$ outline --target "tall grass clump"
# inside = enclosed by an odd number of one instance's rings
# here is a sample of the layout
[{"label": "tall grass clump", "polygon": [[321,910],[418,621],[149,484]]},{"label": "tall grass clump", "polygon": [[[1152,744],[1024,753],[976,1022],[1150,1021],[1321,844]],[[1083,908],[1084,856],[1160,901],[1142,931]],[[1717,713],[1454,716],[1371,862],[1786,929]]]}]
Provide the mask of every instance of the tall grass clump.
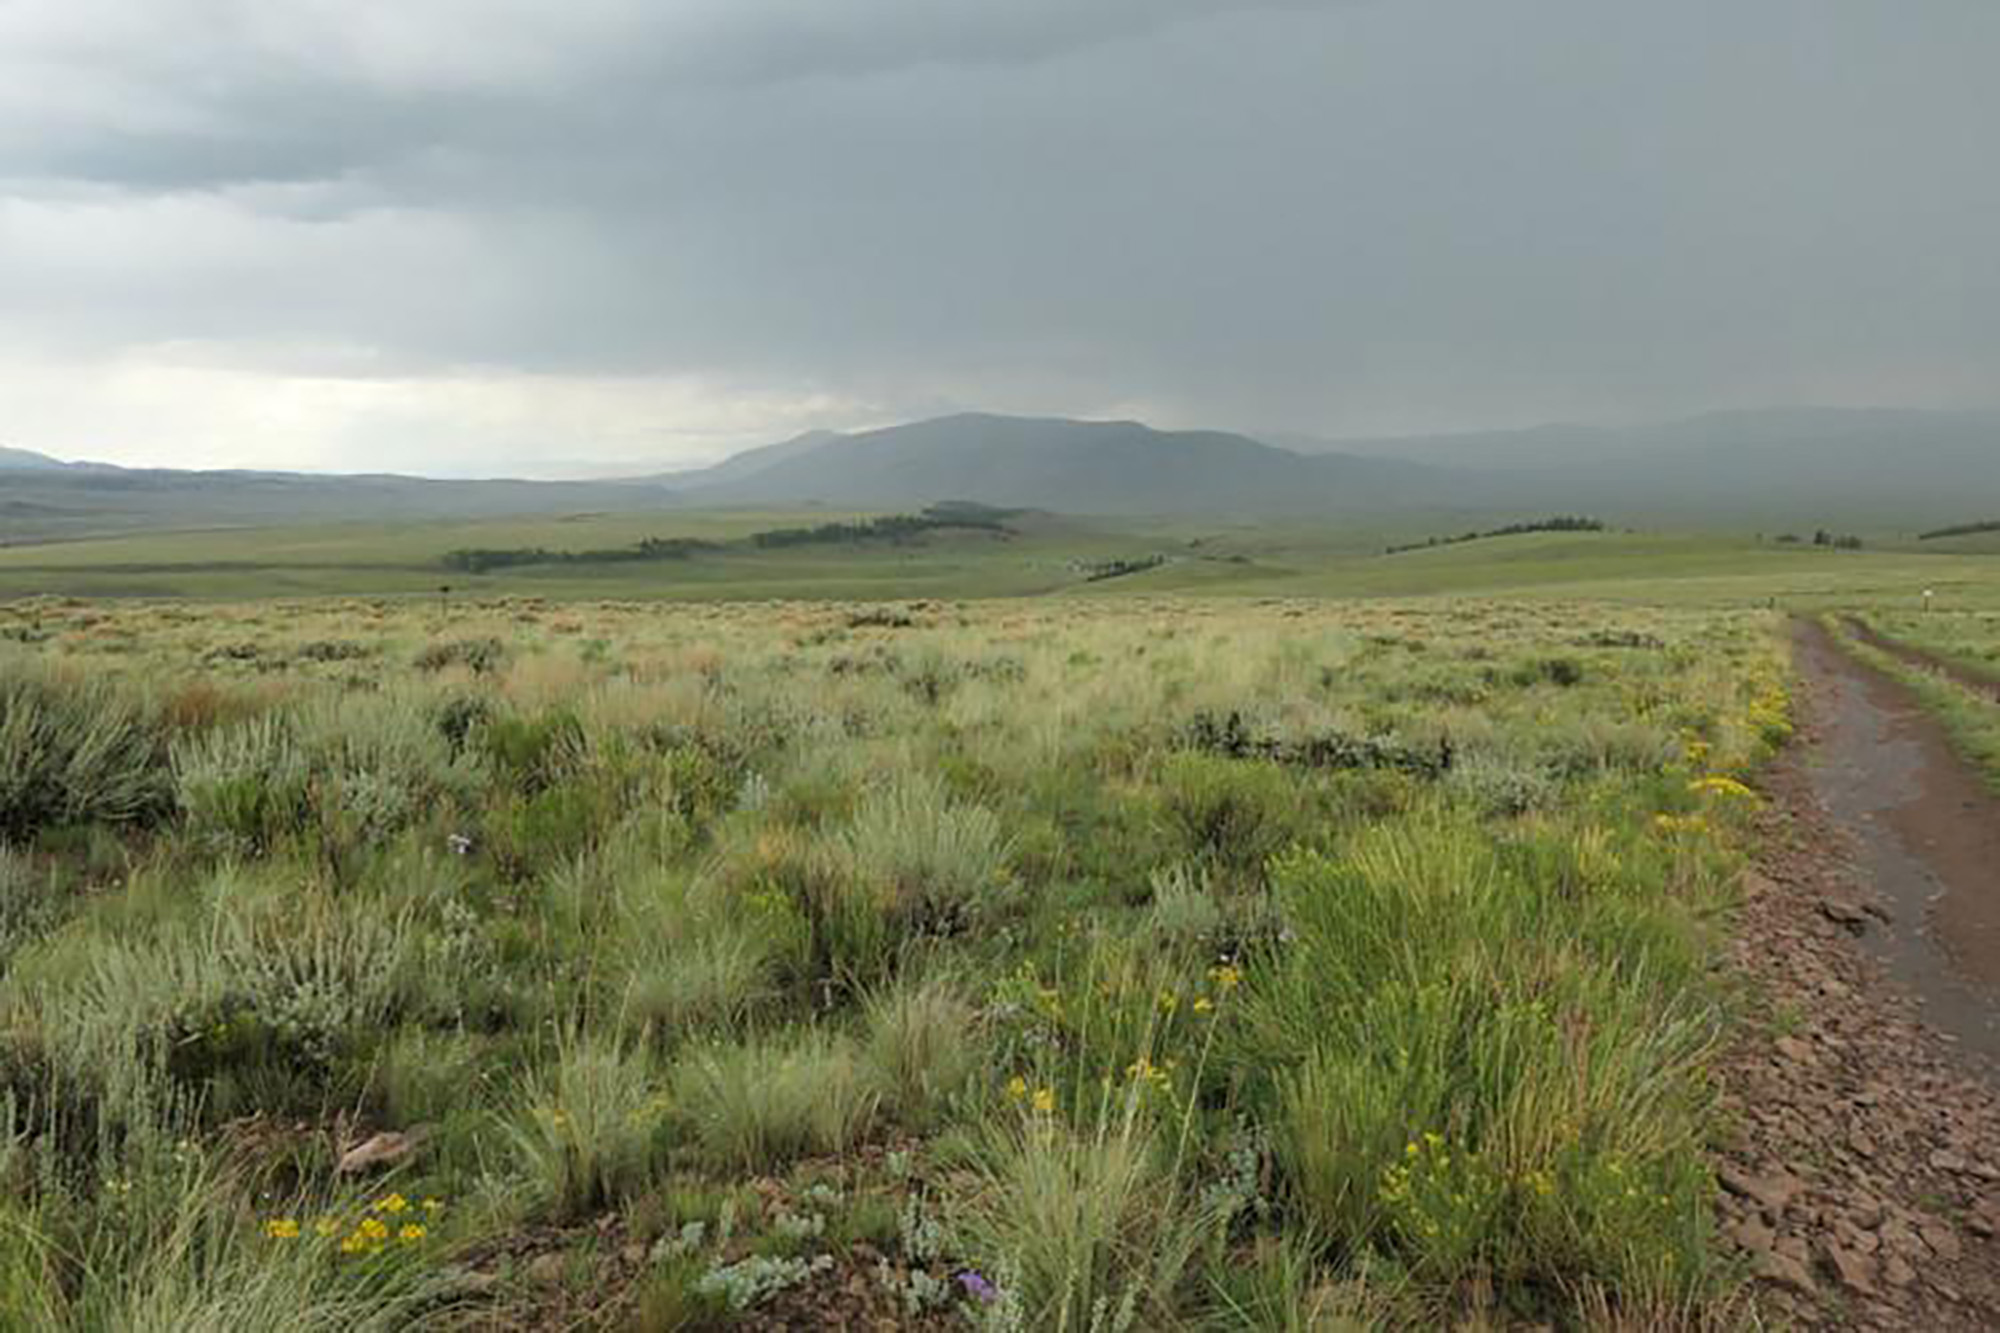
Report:
[{"label": "tall grass clump", "polygon": [[821,858],[800,880],[823,965],[845,984],[868,984],[895,968],[904,946],[914,941],[951,937],[994,915],[1007,903],[1009,843],[998,817],[989,810],[950,798],[935,780],[906,779],[864,798],[847,827],[833,835]]},{"label": "tall grass clump", "polygon": [[666,1158],[662,1129],[670,1099],[643,1051],[625,1051],[609,1038],[566,1030],[550,1065],[531,1074],[522,1093],[523,1109],[508,1126],[519,1164],[540,1209],[557,1220],[575,1219],[637,1196],[658,1174]]},{"label": "tall grass clump", "polygon": [[1217,1218],[1187,1196],[1171,1147],[1131,1103],[1104,1107],[1094,1127],[1080,1131],[1044,1115],[993,1133],[968,1164],[970,1176],[951,1217],[968,1257],[998,1290],[995,1306],[987,1311],[989,1326],[1108,1333],[1182,1325],[1186,1313],[1188,1276],[1193,1261],[1214,1238]]},{"label": "tall grass clump", "polygon": [[699,1046],[685,1053],[672,1074],[671,1091],[674,1114],[703,1157],[712,1166],[748,1171],[768,1171],[809,1153],[834,1153],[855,1144],[872,1124],[880,1098],[851,1043],[815,1030],[790,1038],[762,1038],[747,1044]]},{"label": "tall grass clump", "polygon": [[53,868],[40,865],[26,856],[0,843],[0,971],[19,947],[44,934],[60,918],[64,905],[62,879]]},{"label": "tall grass clump", "polygon": [[1159,772],[1159,804],[1163,820],[1174,833],[1184,851],[1237,876],[1258,873],[1266,859],[1284,847],[1294,834],[1298,782],[1273,763],[1183,752],[1167,758]]},{"label": "tall grass clump", "polygon": [[260,855],[299,835],[312,835],[321,846],[337,852],[377,843],[421,818],[473,805],[482,793],[485,774],[481,756],[455,747],[435,726],[430,711],[414,696],[397,693],[359,700],[318,700],[296,708],[275,710],[182,739],[173,748],[173,765],[180,804],[191,831],[213,851],[234,855]]},{"label": "tall grass clump", "polygon": [[146,699],[131,686],[104,680],[62,678],[33,665],[0,662],[0,826],[0,839],[25,839],[48,826],[98,821],[117,824],[142,824],[158,818],[170,809],[166,730]]},{"label": "tall grass clump", "polygon": [[244,1204],[240,1180],[204,1160],[191,1159],[179,1189],[164,1212],[143,1219],[104,1214],[99,1231],[84,1235],[70,1258],[73,1292],[59,1321],[33,1327],[117,1330],[121,1333],[180,1333],[195,1329],[296,1329],[322,1333],[350,1330],[389,1333],[447,1313],[454,1302],[452,1279],[416,1254],[391,1252],[359,1261],[344,1257],[309,1231],[278,1237],[267,1228],[273,1214],[260,1215]]},{"label": "tall grass clump", "polygon": [[[1700,982],[1701,958],[1673,905],[1573,892],[1580,881],[1535,858],[1510,857],[1457,818],[1441,817],[1370,831],[1336,858],[1301,853],[1277,866],[1276,886],[1294,938],[1253,993],[1248,1038],[1256,1060],[1276,1069],[1276,1139],[1288,1186],[1306,1217],[1336,1241],[1392,1256],[1428,1280],[1450,1284],[1477,1270],[1525,1283],[1588,1279],[1644,1299],[1685,1296],[1711,1279],[1705,1248],[1711,1190],[1702,1154],[1709,1098],[1704,1065],[1719,1036],[1719,1015]],[[1618,854],[1648,856],[1636,839]]]},{"label": "tall grass clump", "polygon": [[206,885],[204,910],[107,938],[70,931],[25,950],[0,991],[0,1005],[28,1026],[62,1067],[89,1072],[107,1052],[131,1042],[162,1059],[176,1078],[201,1090],[212,1115],[230,1115],[258,1106],[301,1109],[334,1094],[358,1077],[358,1059],[407,1015],[421,984],[422,942],[408,919],[324,899],[304,899],[236,872],[224,872]]},{"label": "tall grass clump", "polygon": [[984,1065],[986,1054],[976,1028],[977,1014],[947,979],[934,978],[875,993],[865,1002],[863,1055],[872,1081],[881,1093],[887,1112],[908,1129],[923,1130],[935,1126],[955,1096],[964,1091]]},{"label": "tall grass clump", "polygon": [[225,854],[252,855],[269,850],[303,828],[309,807],[310,764],[289,716],[272,712],[177,741],[171,753],[178,800],[190,832],[211,849]]},{"label": "tall grass clump", "polygon": [[653,1032],[660,1040],[675,1040],[691,1032],[733,1031],[779,994],[779,943],[757,930],[755,922],[728,921],[713,924],[679,943],[645,949],[626,979],[620,1012],[628,1027]]},{"label": "tall grass clump", "polygon": [[865,799],[835,847],[835,863],[856,890],[867,895],[878,908],[911,932],[950,934],[987,909],[1003,887],[1008,844],[999,818],[987,809],[951,799],[936,783],[905,780]]}]

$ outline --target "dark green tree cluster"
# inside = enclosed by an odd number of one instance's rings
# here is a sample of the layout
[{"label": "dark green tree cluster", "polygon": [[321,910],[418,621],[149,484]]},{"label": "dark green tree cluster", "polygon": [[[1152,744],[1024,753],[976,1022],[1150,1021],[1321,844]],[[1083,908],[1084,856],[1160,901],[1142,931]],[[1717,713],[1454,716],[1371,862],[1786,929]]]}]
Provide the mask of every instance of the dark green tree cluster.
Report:
[{"label": "dark green tree cluster", "polygon": [[1544,532],[1598,532],[1604,530],[1606,524],[1594,518],[1563,515],[1541,520],[1519,523],[1493,529],[1467,532],[1455,535],[1430,537],[1420,542],[1389,546],[1384,552],[1389,555],[1495,538]]}]

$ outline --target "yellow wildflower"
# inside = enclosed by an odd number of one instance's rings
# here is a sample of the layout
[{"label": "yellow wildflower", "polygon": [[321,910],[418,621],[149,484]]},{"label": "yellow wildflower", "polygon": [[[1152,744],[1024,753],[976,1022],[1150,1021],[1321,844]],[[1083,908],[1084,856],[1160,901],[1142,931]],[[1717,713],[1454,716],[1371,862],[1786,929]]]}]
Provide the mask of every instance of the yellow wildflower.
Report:
[{"label": "yellow wildflower", "polygon": [[423,1239],[427,1234],[427,1228],[421,1224],[409,1223],[402,1226],[398,1232],[399,1238],[405,1242],[415,1242]]},{"label": "yellow wildflower", "polygon": [[1721,795],[1739,799],[1755,799],[1756,793],[1740,781],[1725,776],[1711,775],[1694,780],[1689,785],[1689,790],[1696,793]]},{"label": "yellow wildflower", "polygon": [[299,1223],[293,1218],[280,1218],[268,1221],[265,1226],[266,1235],[271,1238],[287,1240],[297,1238],[300,1233]]},{"label": "yellow wildflower", "polygon": [[1055,1105],[1055,1095],[1052,1089],[1047,1087],[1037,1088],[1033,1095],[1032,1104],[1034,1111],[1045,1114],[1053,1112]]},{"label": "yellow wildflower", "polygon": [[1009,1097],[1016,1100],[1020,1100],[1026,1096],[1028,1091],[1027,1083],[1024,1077],[1020,1075],[1016,1075],[1007,1082],[1006,1089]]}]

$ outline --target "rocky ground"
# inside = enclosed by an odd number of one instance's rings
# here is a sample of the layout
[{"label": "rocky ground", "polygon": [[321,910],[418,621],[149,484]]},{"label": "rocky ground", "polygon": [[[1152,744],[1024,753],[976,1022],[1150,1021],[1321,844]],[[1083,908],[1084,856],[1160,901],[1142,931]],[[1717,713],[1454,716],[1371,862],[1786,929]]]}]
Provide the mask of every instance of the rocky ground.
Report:
[{"label": "rocky ground", "polygon": [[1749,877],[1734,957],[1768,1023],[1736,1045],[1725,1066],[1726,1108],[1734,1128],[1720,1164],[1725,1235],[1742,1250],[1759,1281],[1761,1308],[1776,1322],[1806,1327],[1946,1330],[2000,1327],[2000,1075],[1923,1024],[1919,1005],[1887,980],[1864,937],[1884,927],[1891,910],[1849,868],[1847,852],[1857,831],[1837,827],[1819,805],[1806,774],[1816,732],[1838,701],[1836,684],[1809,672],[1803,693],[1801,741],[1769,777],[1765,859]]}]

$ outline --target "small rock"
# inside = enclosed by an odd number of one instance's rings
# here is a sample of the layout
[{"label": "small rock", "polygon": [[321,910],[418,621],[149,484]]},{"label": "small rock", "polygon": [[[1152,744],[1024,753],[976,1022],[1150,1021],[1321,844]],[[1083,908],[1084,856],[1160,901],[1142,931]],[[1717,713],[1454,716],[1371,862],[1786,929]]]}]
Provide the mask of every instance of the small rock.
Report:
[{"label": "small rock", "polygon": [[389,1168],[407,1161],[421,1145],[427,1135],[425,1127],[416,1127],[407,1132],[389,1131],[377,1133],[342,1155],[336,1166],[336,1174],[348,1175]]},{"label": "small rock", "polygon": [[1796,1037],[1782,1036],[1775,1041],[1774,1045],[1779,1054],[1794,1063],[1814,1063],[1816,1057],[1810,1045]]},{"label": "small rock", "polygon": [[1940,1258],[1947,1262],[1955,1262],[1962,1254],[1961,1241],[1953,1228],[1943,1222],[1929,1222],[1922,1225],[1919,1232],[1925,1244]]},{"label": "small rock", "polygon": [[1964,1172],[1968,1165],[1966,1159],[1954,1152],[1939,1150],[1930,1154],[1929,1161],[1931,1166],[1936,1169],[1956,1173]]},{"label": "small rock", "polygon": [[1740,876],[1740,887],[1745,899],[1760,898],[1779,891],[1779,886],[1769,877],[1754,869],[1745,869]]},{"label": "small rock", "polygon": [[1752,1267],[1758,1277],[1810,1297],[1817,1295],[1816,1285],[1806,1265],[1793,1257],[1773,1251],[1756,1256]]},{"label": "small rock", "polygon": [[1849,1250],[1839,1245],[1829,1245],[1825,1247],[1826,1257],[1840,1283],[1848,1289],[1866,1295],[1875,1291],[1875,1264],[1872,1259]]},{"label": "small rock", "polygon": [[1804,1188],[1803,1182],[1787,1173],[1781,1171],[1768,1176],[1756,1176],[1724,1163],[1718,1170],[1718,1181],[1732,1193],[1751,1200],[1772,1214],[1780,1214]]},{"label": "small rock", "polygon": [[1749,1253],[1758,1254],[1770,1251],[1775,1241],[1775,1233],[1759,1219],[1753,1216],[1744,1219],[1735,1225],[1731,1233],[1739,1246]]},{"label": "small rock", "polygon": [[1818,904],[1818,909],[1823,916],[1857,936],[1865,931],[1869,915],[1859,906],[1829,898],[1822,898]]},{"label": "small rock", "polygon": [[525,1270],[528,1280],[537,1285],[548,1286],[558,1285],[563,1281],[566,1267],[565,1257],[559,1250],[539,1254],[530,1261]]},{"label": "small rock", "polygon": [[1915,1279],[1916,1273],[1903,1258],[1897,1255],[1891,1255],[1883,1266],[1882,1277],[1889,1285],[1900,1288],[1909,1286]]},{"label": "small rock", "polygon": [[1890,1250],[1906,1254],[1920,1254],[1926,1252],[1926,1247],[1915,1231],[1900,1220],[1890,1220],[1882,1225],[1878,1234],[1882,1245]]},{"label": "small rock", "polygon": [[1847,1250],[1862,1255],[1873,1255],[1880,1247],[1880,1241],[1873,1232],[1860,1229],[1847,1218],[1840,1218],[1833,1224],[1833,1230],[1839,1244]]},{"label": "small rock", "polygon": [[490,1294],[497,1290],[501,1283],[499,1276],[490,1272],[460,1267],[446,1269],[443,1275],[448,1288],[461,1294],[471,1296],[481,1296]]}]

